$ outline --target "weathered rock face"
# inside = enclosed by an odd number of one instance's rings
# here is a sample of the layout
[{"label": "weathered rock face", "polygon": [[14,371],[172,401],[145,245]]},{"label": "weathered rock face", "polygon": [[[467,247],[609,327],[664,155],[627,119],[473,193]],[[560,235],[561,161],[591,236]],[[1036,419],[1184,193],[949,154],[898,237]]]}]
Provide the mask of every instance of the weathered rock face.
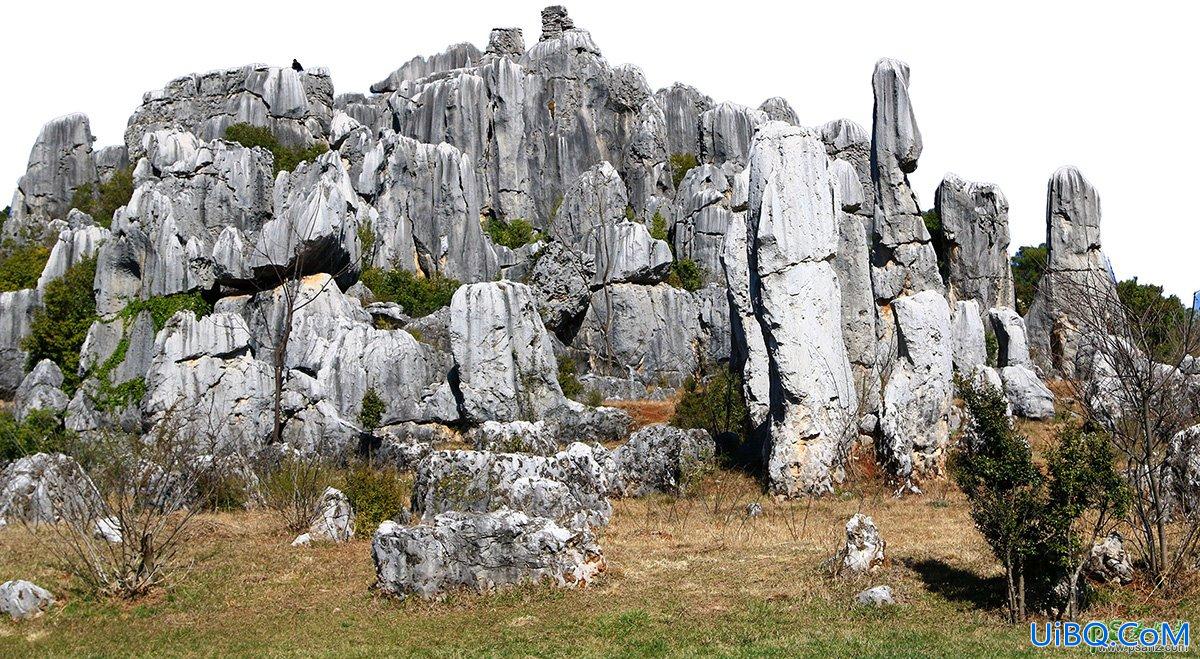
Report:
[{"label": "weathered rock face", "polygon": [[715,467],[715,443],[705,430],[684,430],[663,424],[654,424],[643,428],[632,435],[627,443],[615,450],[613,454],[617,475],[611,491],[622,496],[643,496],[657,492],[681,494],[707,471]]},{"label": "weathered rock face", "polygon": [[1025,327],[1025,321],[1012,308],[1004,307],[988,309],[988,317],[997,340],[997,365],[1001,367],[1008,366],[1033,366],[1030,358]]},{"label": "weathered rock face", "polygon": [[22,420],[34,410],[43,410],[58,413],[65,411],[69,400],[61,389],[63,382],[63,374],[57,365],[49,359],[43,359],[37,365],[24,379],[17,391],[14,401],[14,415],[18,421]]},{"label": "weathered rock face", "polygon": [[[1047,235],[1048,263],[1029,311],[1025,318],[1031,355],[1036,364],[1044,370],[1059,373],[1069,377],[1072,373],[1082,334],[1097,329],[1093,326],[1102,320],[1102,311],[1083,309],[1102,305],[1115,298],[1115,286],[1101,250],[1100,233],[1100,202],[1098,193],[1076,168],[1064,167],[1055,172],[1048,183],[1047,202]],[[1092,300],[1091,306],[1081,303],[1086,299]],[[1090,319],[1091,327],[1084,327],[1086,319]]]},{"label": "weathered rock face", "polygon": [[327,138],[333,105],[333,85],[327,71],[319,68],[303,71],[255,64],[237,68],[184,76],[169,82],[163,89],[147,92],[131,117],[125,135],[125,144],[132,160],[145,154],[144,135],[163,129],[183,129],[206,141],[223,137],[226,128],[235,123],[247,123],[268,128],[282,142],[289,145],[309,144]]},{"label": "weathered rock face", "polygon": [[757,128],[770,120],[765,112],[730,103],[721,103],[701,113],[699,120],[700,130],[700,159],[704,162],[724,165],[727,173],[734,174],[746,166],[749,160],[752,139]]},{"label": "weathered rock face", "polygon": [[973,372],[976,367],[987,365],[987,352],[984,328],[978,302],[973,299],[956,301],[951,309],[951,319],[950,336],[952,343],[952,356],[954,368],[961,373],[966,374]]},{"label": "weathered rock face", "polygon": [[731,338],[731,353],[730,366],[733,371],[742,374],[744,394],[752,427],[758,428],[767,420],[770,408],[769,358],[762,329],[758,322],[751,297],[751,278],[748,261],[747,230],[744,213],[737,213],[731,219],[725,238],[722,254],[722,263],[725,276],[730,308]]},{"label": "weathered rock face", "polygon": [[463,415],[469,422],[537,420],[551,410],[566,403],[557,379],[557,365],[548,335],[537,311],[534,296],[527,286],[514,282],[502,281],[465,285],[454,294],[451,304],[450,337]]},{"label": "weathered rock face", "polygon": [[780,121],[796,126],[800,125],[797,115],[787,100],[781,97],[771,97],[766,100],[757,108],[764,113],[770,121]]},{"label": "weathered rock face", "polygon": [[536,297],[539,312],[546,327],[562,338],[570,338],[588,307],[590,296],[590,286],[596,273],[595,258],[589,253],[573,249],[556,241],[547,244],[539,255],[529,277],[529,283]]},{"label": "weathered rock face", "polygon": [[749,231],[754,237],[749,254],[751,297],[767,348],[770,378],[770,439],[767,458],[769,490],[781,495],[822,494],[831,490],[855,426],[855,390],[842,332],[841,294],[833,264],[838,240],[832,189],[824,146],[812,132],[774,121],[758,130],[750,160]]},{"label": "weathered rock face", "polygon": [[559,453],[546,457],[515,453],[495,453],[476,451],[434,451],[417,465],[412,504],[413,513],[429,516],[452,510],[486,512],[508,508],[536,516],[547,517],[572,528],[607,524],[613,510],[607,496],[610,489],[610,469],[606,467],[607,451],[576,442]]},{"label": "weathered rock face", "polygon": [[55,523],[65,517],[83,521],[103,510],[103,504],[93,483],[74,459],[62,454],[37,453],[12,462],[0,474],[0,519],[10,524],[20,520],[32,523]]},{"label": "weathered rock face", "polygon": [[378,215],[369,219],[375,240],[371,262],[380,267],[397,267],[431,276],[436,273],[467,282],[493,279],[497,268],[496,252],[484,236],[480,220],[480,195],[471,157],[449,144],[426,144],[388,131],[376,142],[361,130],[362,142],[350,138],[340,149],[353,163],[361,158],[361,168],[350,167],[355,190],[371,202]]},{"label": "weathered rock face", "polygon": [[[469,43],[457,43],[439,53],[429,56],[417,56],[410,60],[383,80],[370,86],[370,91],[377,94],[395,92],[404,82],[412,82],[435,74],[471,66],[477,63],[482,56],[477,47]],[[519,50],[523,53],[523,42]],[[513,43],[506,49],[511,51]],[[520,31],[515,35],[520,39]],[[490,45],[488,53],[493,52]]]},{"label": "weathered rock face", "polygon": [[64,275],[70,267],[96,255],[100,247],[111,235],[110,231],[95,225],[91,217],[73,209],[68,215],[68,227],[60,232],[36,285],[38,291],[43,291],[50,282]]},{"label": "weathered rock face", "polygon": [[533,422],[517,421],[504,423],[493,421],[488,421],[470,430],[467,434],[466,440],[477,451],[487,451],[501,453],[523,453],[546,456],[551,456],[558,452],[559,444],[553,433],[553,428],[544,421]]},{"label": "weathered rock face", "polygon": [[700,149],[700,116],[713,107],[712,99],[691,86],[676,83],[671,86],[657,91],[655,95],[656,102],[663,110],[667,124],[667,149],[670,154],[698,154]]},{"label": "weathered rock face", "polygon": [[262,226],[248,260],[256,279],[265,282],[281,279],[279,272],[306,275],[321,273],[333,273],[348,284],[356,279],[361,256],[359,221],[367,218],[367,209],[355,192],[348,173],[338,152],[332,151],[319,156],[315,161],[301,163],[295,171],[283,174],[276,179],[273,194],[274,216]]},{"label": "weathered rock face", "polygon": [[1172,486],[1175,494],[1187,510],[1200,510],[1200,424],[1180,431],[1172,437],[1167,451],[1166,463],[1170,471]]},{"label": "weathered rock face", "polygon": [[705,282],[717,281],[721,271],[721,255],[724,245],[725,235],[732,218],[731,202],[733,191],[733,178],[714,165],[705,164],[691,169],[684,177],[676,194],[676,207],[673,235],[676,258],[693,260],[700,266]]},{"label": "weathered rock face", "polygon": [[1131,560],[1123,546],[1123,537],[1114,530],[1109,536],[1095,543],[1090,552],[1085,569],[1089,577],[1108,583],[1128,584],[1134,579],[1134,570]]},{"label": "weathered rock face", "polygon": [[903,295],[910,295],[927,290],[941,291],[943,287],[935,253],[915,195],[907,179],[907,173],[915,171],[922,148],[922,142],[909,97],[909,67],[901,61],[883,58],[876,64],[873,80],[875,102],[871,162],[875,206],[874,216],[873,289],[883,317],[879,327],[886,345],[894,344],[895,337],[889,333],[893,326],[889,302]]},{"label": "weathered rock face", "polygon": [[0,396],[9,397],[13,395],[25,376],[24,369],[28,354],[21,346],[21,342],[29,334],[35,311],[41,307],[41,295],[37,289],[25,289],[0,293]]},{"label": "weathered rock face", "polygon": [[838,571],[847,571],[852,574],[860,574],[872,571],[884,562],[886,543],[880,535],[872,518],[861,514],[856,514],[846,523],[846,543],[836,557]]},{"label": "weathered rock face", "polygon": [[12,620],[24,620],[38,617],[46,611],[55,603],[55,598],[46,590],[28,581],[22,580],[12,580],[0,585],[0,613],[9,615]]},{"label": "weathered rock face", "polygon": [[893,475],[901,480],[924,476],[938,476],[942,471],[949,434],[949,415],[952,404],[953,386],[952,381],[953,367],[950,316],[945,298],[936,291],[926,291],[912,296],[901,297],[893,302],[898,340],[898,352],[896,362],[885,388],[882,423],[884,456]]},{"label": "weathered rock face", "polygon": [[1014,414],[1031,419],[1046,419],[1052,417],[1055,411],[1054,396],[1030,366],[1019,365],[1000,368],[1000,375],[1004,385],[1004,389]]},{"label": "weathered rock face", "polygon": [[1008,203],[1000,189],[993,184],[968,182],[953,174],[947,174],[937,189],[935,206],[942,223],[948,267],[948,295],[952,301],[974,299],[978,301],[983,309],[1001,306],[1015,307],[1013,283],[1008,253],[1009,238],[1008,221]]},{"label": "weathered rock face", "polygon": [[99,180],[92,146],[93,139],[88,118],[85,114],[71,114],[54,119],[43,127],[30,152],[26,173],[20,178],[11,205],[11,218],[3,225],[2,236],[4,240],[38,241],[43,237],[48,221],[66,218],[75,191],[85,185],[95,186]]},{"label": "weathered rock face", "polygon": [[695,297],[687,291],[664,284],[645,286],[629,284],[615,284],[593,292],[587,312],[572,344],[585,358],[592,373],[636,379],[646,383],[662,381],[668,386],[676,386],[696,370],[701,352],[702,331],[699,318],[700,310]]},{"label": "weathered rock face", "polygon": [[604,558],[593,534],[587,529],[566,529],[550,520],[508,510],[488,513],[449,512],[439,515],[427,524],[407,527],[388,522],[381,525],[372,542],[372,555],[376,568],[378,588],[383,592],[403,597],[414,595],[428,599],[437,598],[449,590],[463,587],[478,591],[524,583],[547,583],[560,588],[572,588],[587,585],[605,568]]},{"label": "weathered rock face", "polygon": [[270,408],[275,383],[270,365],[254,358],[251,352],[251,336],[245,320],[239,315],[217,312],[198,320],[190,310],[175,313],[156,338],[153,361],[146,375],[147,395],[142,404],[143,415],[152,423],[188,419],[191,430],[209,437],[216,447],[233,446],[249,450],[256,449],[270,434],[272,419]]},{"label": "weathered rock face", "polygon": [[115,314],[131,300],[213,288],[218,282],[235,283],[250,279],[248,261],[252,253],[250,236],[273,216],[271,155],[261,148],[250,149],[221,141],[203,143],[190,133],[159,131],[145,136],[145,157],[135,176],[136,189],[129,203],[114,217],[111,237],[104,242],[97,255],[97,311],[103,318]]}]

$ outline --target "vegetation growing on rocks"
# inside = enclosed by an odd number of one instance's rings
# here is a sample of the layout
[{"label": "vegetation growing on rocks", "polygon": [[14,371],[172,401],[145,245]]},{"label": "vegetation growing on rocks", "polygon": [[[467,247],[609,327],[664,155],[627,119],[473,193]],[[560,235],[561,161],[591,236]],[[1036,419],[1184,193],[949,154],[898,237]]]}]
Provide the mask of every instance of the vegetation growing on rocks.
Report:
[{"label": "vegetation growing on rocks", "polygon": [[516,249],[540,240],[541,236],[529,221],[523,218],[516,218],[509,220],[498,218],[489,218],[484,223],[484,230],[494,243],[512,249]]},{"label": "vegetation growing on rocks", "polygon": [[673,187],[677,190],[688,172],[699,164],[696,154],[688,152],[672,153],[668,160],[672,178]]},{"label": "vegetation growing on rocks", "polygon": [[0,465],[19,458],[37,453],[50,453],[66,451],[73,446],[73,434],[63,429],[61,420],[57,414],[47,410],[33,410],[19,422],[10,411],[0,412]]},{"label": "vegetation growing on rocks", "polygon": [[81,348],[96,314],[93,289],[96,267],[96,258],[88,258],[69,268],[64,275],[48,284],[43,295],[43,307],[35,313],[29,334],[23,342],[24,349],[28,351],[30,368],[43,359],[49,359],[58,365],[64,376],[63,390],[69,395],[73,393],[80,380],[78,373]]},{"label": "vegetation growing on rocks", "polygon": [[454,293],[460,286],[460,282],[437,274],[429,277],[421,277],[409,271],[397,269],[387,270],[371,268],[363,272],[361,280],[372,292],[378,301],[399,303],[411,317],[423,317],[449,305]]},{"label": "vegetation growing on rocks", "polygon": [[293,171],[301,162],[314,160],[318,156],[328,151],[328,145],[320,142],[309,146],[288,146],[281,143],[268,128],[244,123],[236,123],[226,128],[225,140],[239,143],[246,148],[261,147],[271,152],[274,159],[274,174]]},{"label": "vegetation growing on rocks", "polygon": [[17,247],[11,246],[7,249],[0,250],[0,292],[31,288],[35,287],[38,279],[42,272],[50,255],[50,249],[44,246],[36,244]]},{"label": "vegetation growing on rocks", "polygon": [[73,207],[89,215],[100,226],[109,228],[116,212],[119,208],[128,204],[134,192],[133,167],[115,169],[109,179],[94,186],[90,183],[86,183],[75,190],[71,203]]},{"label": "vegetation growing on rocks", "polygon": [[1043,244],[1038,246],[1021,246],[1012,258],[1011,265],[1018,312],[1023,315],[1027,313],[1033,301],[1040,280],[1045,271],[1048,257],[1047,247]]}]

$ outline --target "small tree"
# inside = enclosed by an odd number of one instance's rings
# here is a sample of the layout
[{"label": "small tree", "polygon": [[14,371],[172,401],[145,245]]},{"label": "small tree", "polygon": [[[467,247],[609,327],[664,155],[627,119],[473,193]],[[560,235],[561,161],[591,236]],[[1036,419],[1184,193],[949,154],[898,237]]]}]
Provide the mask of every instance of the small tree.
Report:
[{"label": "small tree", "polygon": [[1009,616],[1011,623],[1026,617],[1026,565],[1037,550],[1038,521],[1042,511],[1041,502],[1045,478],[1034,464],[1028,440],[1014,430],[1006,413],[1007,403],[1000,392],[989,385],[960,380],[958,386],[969,415],[961,450],[951,457],[950,472],[970,501],[972,518],[1005,570]]}]

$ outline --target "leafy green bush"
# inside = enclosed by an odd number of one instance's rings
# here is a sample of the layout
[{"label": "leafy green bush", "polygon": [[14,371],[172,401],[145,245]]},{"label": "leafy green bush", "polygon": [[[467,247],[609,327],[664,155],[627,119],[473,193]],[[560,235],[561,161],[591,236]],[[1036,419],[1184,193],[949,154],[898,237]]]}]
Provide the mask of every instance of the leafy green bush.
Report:
[{"label": "leafy green bush", "polygon": [[1036,247],[1030,246],[1021,246],[1011,260],[1011,268],[1014,281],[1014,287],[1017,306],[1017,312],[1023,315],[1028,313],[1041,278],[1046,270],[1048,259],[1048,251],[1044,243]]},{"label": "leafy green bush", "polygon": [[239,123],[228,126],[225,133],[225,139],[232,142],[237,142],[246,148],[261,147],[271,152],[273,157],[275,175],[282,171],[293,171],[301,162],[314,160],[322,154],[328,151],[328,146],[321,142],[302,147],[291,147],[284,145],[265,127],[256,126],[246,123]]},{"label": "leafy green bush", "polygon": [[677,153],[670,155],[668,160],[672,174],[672,179],[674,188],[678,189],[687,172],[699,165],[698,160],[696,155],[692,153]]},{"label": "leafy green bush", "polygon": [[45,453],[68,452],[74,443],[74,434],[64,429],[59,416],[49,410],[33,410],[21,421],[17,421],[11,412],[7,411],[0,412],[0,465],[39,452]]},{"label": "leafy green bush", "polygon": [[558,360],[557,369],[557,379],[564,396],[574,400],[582,393],[583,387],[578,378],[576,373],[577,367],[575,360],[568,356],[564,356]]},{"label": "leafy green bush", "polygon": [[50,256],[50,249],[40,245],[29,245],[21,247],[13,248],[0,261],[0,291],[11,291],[30,288],[34,287]]},{"label": "leafy green bush", "polygon": [[373,468],[365,465],[359,465],[350,469],[346,475],[343,491],[355,512],[356,518],[356,527],[364,536],[373,532],[382,521],[395,517],[406,507],[409,493],[405,482],[399,479],[394,471]]},{"label": "leafy green bush", "polygon": [[500,245],[513,249],[517,249],[541,239],[541,235],[536,231],[531,223],[522,218],[515,218],[511,220],[506,220],[498,218],[490,218],[484,222],[484,229],[494,244]]},{"label": "leafy green bush", "polygon": [[150,312],[156,332],[162,330],[167,322],[177,311],[191,310],[198,318],[206,316],[212,312],[212,305],[198,292],[189,292],[153,297],[145,300],[139,299],[131,300],[120,313],[120,317],[128,321],[134,319],[144,310]]},{"label": "leafy green bush", "polygon": [[72,207],[90,215],[97,224],[110,229],[114,215],[119,208],[129,203],[134,191],[133,166],[115,170],[109,180],[101,183],[95,188],[89,183],[76,189],[72,198]]},{"label": "leafy green bush", "polygon": [[665,218],[662,215],[660,211],[656,210],[651,221],[650,233],[651,237],[657,240],[667,240],[668,235],[668,231]]},{"label": "leafy green bush", "polygon": [[94,257],[80,262],[68,269],[64,275],[48,284],[43,295],[43,308],[35,312],[29,335],[23,340],[22,347],[30,354],[28,363],[31,367],[43,359],[50,359],[58,365],[64,376],[63,390],[70,397],[79,383],[78,375],[80,351],[89,329],[96,316],[93,283],[95,277],[96,261]]},{"label": "leafy green bush", "polygon": [[356,231],[361,250],[361,267],[365,269],[369,267],[373,261],[377,238],[373,226],[368,220],[359,224]]},{"label": "leafy green bush", "polygon": [[359,418],[361,426],[365,429],[372,430],[378,427],[386,410],[386,404],[374,388],[368,388],[363,397]]},{"label": "leafy green bush", "polygon": [[693,377],[686,378],[670,424],[680,428],[697,428],[707,430],[714,438],[727,432],[744,437],[749,421],[749,410],[744,398],[741,376],[725,366],[718,366],[699,381]]},{"label": "leafy green bush", "polygon": [[670,276],[668,276],[667,283],[677,288],[682,288],[689,291],[695,291],[704,286],[702,267],[692,259],[679,259],[672,263]]},{"label": "leafy green bush", "polygon": [[[972,519],[1006,571],[1010,621],[1026,618],[1028,602],[1042,609],[1065,607],[1072,618],[1078,610],[1081,586],[1075,580],[1094,540],[1124,514],[1129,502],[1128,486],[1116,467],[1116,452],[1107,437],[1068,426],[1060,430],[1048,454],[1045,473],[1034,463],[1028,439],[1016,432],[1006,412],[1007,402],[1002,393],[992,386],[959,378],[956,386],[969,414],[961,450],[951,455],[950,472],[970,502]],[[1071,583],[1067,600],[1064,604],[1059,586],[1065,579]],[[1090,537],[1085,537],[1080,527],[1086,527]]]},{"label": "leafy green bush", "polygon": [[989,327],[985,332],[985,344],[987,365],[994,368],[998,366],[998,351],[999,347],[998,340],[994,332]]},{"label": "leafy green bush", "polygon": [[400,303],[408,315],[415,317],[422,317],[449,305],[454,293],[461,284],[456,280],[437,275],[430,277],[421,277],[404,270],[384,270],[377,268],[369,268],[363,272],[361,280],[372,292],[378,301]]},{"label": "leafy green bush", "polygon": [[598,389],[592,388],[588,390],[585,404],[591,407],[599,407],[603,405],[604,401],[604,396]]}]

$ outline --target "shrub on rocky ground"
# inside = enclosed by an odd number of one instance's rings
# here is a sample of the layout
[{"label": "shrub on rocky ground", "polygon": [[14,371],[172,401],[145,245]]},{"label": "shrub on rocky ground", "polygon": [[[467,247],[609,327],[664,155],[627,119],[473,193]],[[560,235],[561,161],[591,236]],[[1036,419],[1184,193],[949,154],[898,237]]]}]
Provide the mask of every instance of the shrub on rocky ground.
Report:
[{"label": "shrub on rocky ground", "polygon": [[404,309],[405,313],[415,318],[426,316],[449,305],[454,293],[461,285],[459,281],[438,275],[427,277],[421,277],[404,270],[385,270],[378,268],[370,268],[363,272],[361,280],[364,285],[371,290],[377,301],[399,303]]},{"label": "shrub on rocky ground", "polygon": [[99,226],[110,228],[115,212],[121,207],[129,203],[134,191],[133,167],[116,169],[109,180],[100,183],[95,187],[90,183],[86,183],[75,190],[71,201],[73,207],[89,215]]},{"label": "shrub on rocky ground", "polygon": [[345,474],[343,491],[356,514],[356,525],[366,534],[371,534],[382,521],[394,518],[408,507],[409,489],[393,470],[376,468],[366,465],[355,465]]},{"label": "shrub on rocky ground", "polygon": [[43,295],[43,308],[35,312],[29,334],[24,340],[23,347],[29,354],[28,363],[31,367],[43,359],[49,359],[58,365],[64,376],[63,391],[70,397],[80,382],[79,371],[80,351],[90,327],[96,316],[93,288],[96,266],[96,258],[88,258],[68,269],[64,275],[48,284]]},{"label": "shrub on rocky ground", "polygon": [[329,150],[323,142],[304,147],[291,147],[284,145],[271,133],[270,129],[245,123],[238,123],[229,126],[224,134],[226,140],[238,143],[245,147],[262,147],[271,152],[274,158],[274,173],[277,174],[282,171],[293,171],[302,161],[310,161]]},{"label": "shrub on rocky ground", "polygon": [[5,255],[0,259],[0,292],[26,289],[35,287],[38,279],[50,255],[50,249],[37,244],[3,250]]}]

